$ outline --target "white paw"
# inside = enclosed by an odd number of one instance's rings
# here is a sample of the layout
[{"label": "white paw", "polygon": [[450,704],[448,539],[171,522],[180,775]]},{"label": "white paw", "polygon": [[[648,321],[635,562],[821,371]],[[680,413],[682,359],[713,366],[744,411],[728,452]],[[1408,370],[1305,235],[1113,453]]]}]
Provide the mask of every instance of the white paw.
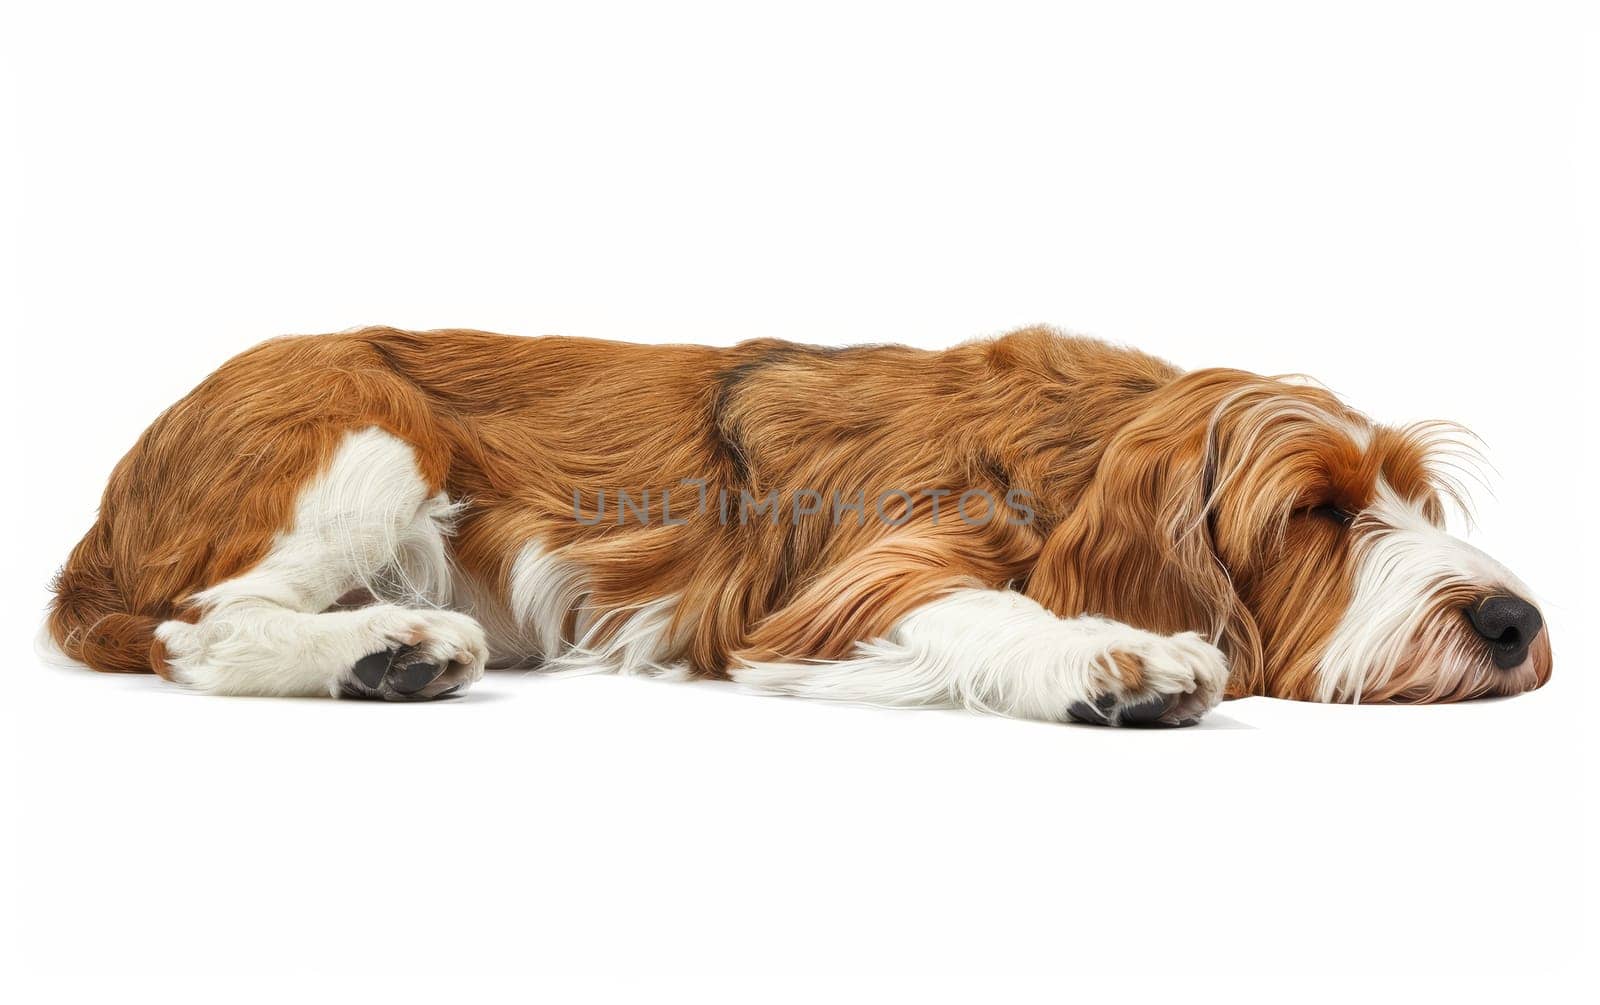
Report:
[{"label": "white paw", "polygon": [[1089,694],[1071,702],[1065,712],[1069,719],[1098,725],[1149,726],[1190,726],[1221,701],[1230,674],[1225,656],[1214,646],[1193,632],[1167,636],[1123,627],[1094,655]]},{"label": "white paw", "polygon": [[440,610],[416,610],[386,606],[369,609],[372,629],[380,638],[373,650],[354,662],[335,684],[335,696],[404,701],[426,700],[460,692],[482,678],[489,653],[483,629],[474,619],[460,613]]}]

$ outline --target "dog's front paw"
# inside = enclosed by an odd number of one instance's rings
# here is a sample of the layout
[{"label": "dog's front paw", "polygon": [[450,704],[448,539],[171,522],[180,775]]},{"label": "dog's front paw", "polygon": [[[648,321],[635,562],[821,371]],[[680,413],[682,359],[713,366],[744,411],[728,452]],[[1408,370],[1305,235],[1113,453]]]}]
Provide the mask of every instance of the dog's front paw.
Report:
[{"label": "dog's front paw", "polygon": [[1145,727],[1185,726],[1194,724],[1221,701],[1228,678],[1228,665],[1221,651],[1192,631],[1168,637],[1131,629],[1126,637],[1114,640],[1097,659],[1092,694],[1069,705],[1066,715],[1072,720],[1088,724]]}]

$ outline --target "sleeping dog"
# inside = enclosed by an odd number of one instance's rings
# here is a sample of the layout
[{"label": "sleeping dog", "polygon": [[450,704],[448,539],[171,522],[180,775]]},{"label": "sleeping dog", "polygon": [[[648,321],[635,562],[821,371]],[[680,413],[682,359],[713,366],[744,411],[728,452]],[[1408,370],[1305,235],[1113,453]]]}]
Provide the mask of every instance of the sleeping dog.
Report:
[{"label": "sleeping dog", "polygon": [[1503,566],[1441,529],[1463,437],[1448,423],[1378,426],[1315,385],[1224,368],[1186,372],[1139,352],[1036,327],[938,352],[890,346],[829,349],[762,339],[723,349],[375,328],[269,341],[231,360],[155,421],[113,471],[95,523],[58,574],[48,629],[65,654],[100,671],[149,672],[205,693],[423,700],[461,692],[491,667],[518,665],[732,679],[762,691],[887,705],[960,706],[1012,716],[1111,725],[1189,725],[1226,697],[1258,694],[1315,701],[1438,702],[1530,691],[1551,674],[1549,637],[1528,590]]}]

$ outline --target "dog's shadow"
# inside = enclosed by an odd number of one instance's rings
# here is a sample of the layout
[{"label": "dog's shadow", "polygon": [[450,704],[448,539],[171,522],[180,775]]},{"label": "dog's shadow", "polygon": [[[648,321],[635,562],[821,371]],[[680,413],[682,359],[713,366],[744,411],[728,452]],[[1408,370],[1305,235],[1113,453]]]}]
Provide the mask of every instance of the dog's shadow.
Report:
[{"label": "dog's shadow", "polygon": [[1200,722],[1189,729],[1204,731],[1209,730],[1255,730],[1259,728],[1224,714],[1216,709],[1205,715]]}]

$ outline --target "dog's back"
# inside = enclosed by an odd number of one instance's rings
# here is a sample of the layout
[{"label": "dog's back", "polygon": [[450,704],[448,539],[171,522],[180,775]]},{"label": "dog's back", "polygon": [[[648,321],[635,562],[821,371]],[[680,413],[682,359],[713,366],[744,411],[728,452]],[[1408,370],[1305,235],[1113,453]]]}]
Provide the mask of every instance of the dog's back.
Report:
[{"label": "dog's back", "polygon": [[[937,354],[893,345],[832,349],[761,339],[726,349],[505,336],[462,329],[419,333],[375,327],[352,333],[273,339],[229,361],[152,424],[112,474],[97,520],[59,574],[49,629],[64,653],[99,670],[133,672],[164,669],[156,625],[185,617],[188,598],[250,569],[289,528],[299,492],[331,463],[344,437],[359,429],[381,429],[412,447],[426,491],[464,503],[451,539],[452,560],[473,583],[480,606],[505,605],[504,587],[529,541],[584,567],[586,603],[604,612],[643,605],[671,592],[705,615],[684,629],[691,664],[715,674],[733,651],[754,647],[773,653],[794,640],[779,622],[762,638],[751,630],[821,572],[882,536],[883,526],[866,518],[805,528],[772,525],[800,490],[870,510],[880,493],[940,485],[956,498],[973,485],[1003,498],[1031,437],[1097,443],[1095,396],[1143,394],[1169,379],[1175,371],[1143,355],[1037,330]],[[1060,401],[1035,394],[1037,382],[1077,366],[1086,373],[1079,419],[1061,422]],[[1016,576],[1036,542],[1010,537],[980,546],[999,565],[962,574]],[[688,505],[719,518],[677,523]]]}]

